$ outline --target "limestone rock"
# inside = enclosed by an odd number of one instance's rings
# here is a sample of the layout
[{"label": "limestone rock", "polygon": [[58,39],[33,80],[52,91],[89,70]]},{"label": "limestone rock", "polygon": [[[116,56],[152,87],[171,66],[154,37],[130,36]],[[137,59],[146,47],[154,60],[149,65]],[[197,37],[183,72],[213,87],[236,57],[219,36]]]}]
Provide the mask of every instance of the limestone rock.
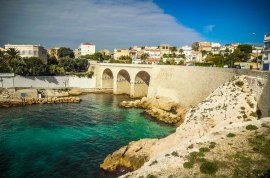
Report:
[{"label": "limestone rock", "polygon": [[178,124],[182,123],[185,114],[188,110],[187,108],[183,107],[178,103],[174,102],[167,98],[163,97],[159,97],[153,98],[155,97],[148,98],[144,97],[140,100],[130,101],[124,101],[119,104],[119,106],[127,108],[133,107],[142,108],[150,115],[160,121],[170,124]]},{"label": "limestone rock", "polygon": [[104,161],[100,166],[103,170],[111,171],[115,171],[119,166],[132,170],[135,170],[141,167],[145,162],[149,160],[149,157],[151,153],[151,149],[154,144],[159,140],[157,139],[140,139],[142,140],[130,142],[127,146],[122,147],[118,150],[111,154],[106,157]]}]

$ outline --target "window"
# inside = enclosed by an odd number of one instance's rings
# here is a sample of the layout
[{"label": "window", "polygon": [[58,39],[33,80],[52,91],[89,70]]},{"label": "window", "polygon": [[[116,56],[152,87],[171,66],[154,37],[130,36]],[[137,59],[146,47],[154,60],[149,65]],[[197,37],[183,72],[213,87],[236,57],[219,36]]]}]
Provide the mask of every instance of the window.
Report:
[{"label": "window", "polygon": [[265,42],[265,49],[268,50],[270,49],[270,42]]},{"label": "window", "polygon": [[34,51],[34,55],[36,56],[37,55],[37,51]]},{"label": "window", "polygon": [[32,50],[29,50],[28,53],[30,55],[32,55]]}]

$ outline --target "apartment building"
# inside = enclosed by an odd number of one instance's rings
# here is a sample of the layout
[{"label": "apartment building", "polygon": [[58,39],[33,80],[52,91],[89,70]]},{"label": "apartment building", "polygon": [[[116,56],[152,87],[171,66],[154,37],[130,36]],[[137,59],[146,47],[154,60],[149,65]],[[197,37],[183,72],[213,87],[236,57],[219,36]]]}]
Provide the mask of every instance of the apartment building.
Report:
[{"label": "apartment building", "polygon": [[262,65],[262,70],[269,70],[270,72],[270,34],[266,34],[264,37],[264,45]]},{"label": "apartment building", "polygon": [[96,46],[92,43],[88,43],[89,42],[85,43],[81,43],[78,49],[80,52],[80,54],[81,56],[94,54],[95,52],[95,50]]},{"label": "apartment building", "polygon": [[158,49],[153,49],[149,50],[145,50],[144,52],[149,55],[149,58],[154,59],[160,59],[161,57],[161,51]]},{"label": "apartment building", "polygon": [[122,56],[129,56],[129,50],[127,49],[114,49],[113,58],[116,60],[120,58]]},{"label": "apartment building", "polygon": [[162,57],[164,54],[170,54],[170,45],[168,44],[161,44],[159,47],[159,49]]},{"label": "apartment building", "polygon": [[47,52],[45,48],[43,46],[39,45],[29,45],[21,44],[23,45],[11,44],[6,44],[5,46],[5,50],[9,49],[10,48],[14,48],[19,51],[19,55],[24,58],[29,57],[36,57],[42,60],[43,63],[47,63]]}]

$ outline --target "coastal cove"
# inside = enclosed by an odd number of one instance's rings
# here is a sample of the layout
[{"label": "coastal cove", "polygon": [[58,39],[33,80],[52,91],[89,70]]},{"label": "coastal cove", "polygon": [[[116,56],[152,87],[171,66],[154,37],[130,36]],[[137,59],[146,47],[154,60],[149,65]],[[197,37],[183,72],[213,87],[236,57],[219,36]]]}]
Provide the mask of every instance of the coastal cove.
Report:
[{"label": "coastal cove", "polygon": [[143,117],[141,114],[144,110],[135,108],[129,109],[120,108],[118,105],[121,101],[130,100],[128,96],[121,95],[99,94],[90,94],[81,96],[82,103],[72,103],[35,105],[22,107],[4,108],[0,108],[0,177],[112,177],[115,175],[105,174],[99,170],[99,166],[107,155],[132,141],[138,140],[142,138],[159,138],[164,137],[175,131],[176,127],[171,126],[151,121]]}]

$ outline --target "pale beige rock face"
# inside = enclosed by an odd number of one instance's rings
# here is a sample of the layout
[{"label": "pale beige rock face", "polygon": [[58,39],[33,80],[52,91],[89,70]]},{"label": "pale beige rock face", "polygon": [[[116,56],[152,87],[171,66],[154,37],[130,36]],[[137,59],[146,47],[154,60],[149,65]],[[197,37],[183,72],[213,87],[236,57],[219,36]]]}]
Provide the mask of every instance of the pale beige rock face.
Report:
[{"label": "pale beige rock face", "polygon": [[121,166],[127,168],[131,170],[135,170],[141,167],[145,162],[149,160],[151,152],[151,149],[158,139],[140,139],[142,140],[130,142],[128,145],[121,148],[112,154],[107,156],[104,161],[100,166],[103,170],[113,171],[117,169],[117,167]]},{"label": "pale beige rock face", "polygon": [[[145,177],[150,174],[158,173],[159,177],[168,177],[172,171],[169,170],[178,170],[183,167],[184,158],[189,152],[188,148],[191,144],[198,145],[200,143],[204,143],[213,141],[218,142],[230,132],[238,132],[248,124],[258,125],[265,120],[258,120],[256,116],[257,103],[255,95],[251,89],[247,80],[247,76],[240,76],[224,84],[211,93],[204,101],[189,110],[185,117],[184,123],[179,126],[174,134],[172,134],[165,138],[157,140],[151,148],[149,159],[149,161],[145,162],[142,167],[135,171],[122,176],[137,177],[143,176]],[[180,157],[170,156],[173,152],[177,153]],[[145,98],[138,102],[147,103]],[[193,151],[199,148],[195,146]],[[155,108],[152,112],[157,112]],[[181,112],[180,108],[177,112]],[[156,162],[154,166],[152,162]],[[133,102],[131,106],[135,105]]]},{"label": "pale beige rock face", "polygon": [[136,107],[145,109],[145,111],[153,117],[160,121],[170,124],[175,124],[179,125],[183,120],[184,116],[187,111],[187,108],[183,107],[179,104],[165,97],[151,97],[147,98],[145,97],[140,100],[130,101],[124,101],[119,104],[120,106],[128,108],[132,107]]}]

